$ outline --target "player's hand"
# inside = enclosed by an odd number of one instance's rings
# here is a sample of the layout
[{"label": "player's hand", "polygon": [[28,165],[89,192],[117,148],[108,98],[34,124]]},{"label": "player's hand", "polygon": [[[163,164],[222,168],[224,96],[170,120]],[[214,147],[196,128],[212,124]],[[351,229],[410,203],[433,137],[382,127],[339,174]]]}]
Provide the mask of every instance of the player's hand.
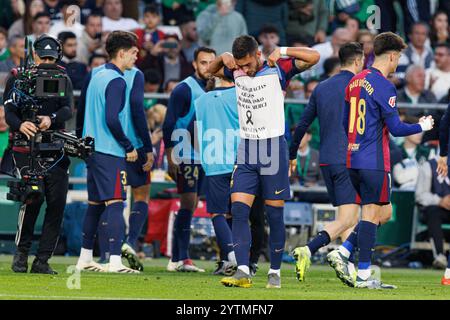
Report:
[{"label": "player's hand", "polygon": [[420,118],[419,121],[419,123],[421,127],[423,132],[428,131],[432,129],[433,129],[434,125],[434,120],[430,114],[429,116],[425,117],[425,116]]},{"label": "player's hand", "polygon": [[142,167],[144,172],[149,172],[151,169],[153,165],[154,161],[154,156],[152,152],[148,152],[150,153],[147,153],[147,161]]},{"label": "player's hand", "polygon": [[280,48],[276,48],[270,55],[267,59],[268,65],[271,67],[275,67],[275,66],[277,62],[281,57]]},{"label": "player's hand", "polygon": [[449,174],[448,173],[447,156],[443,157],[439,157],[438,161],[437,162],[438,165],[437,166],[436,172],[437,172],[439,176],[445,177]]},{"label": "player's hand", "polygon": [[220,57],[222,57],[222,61],[225,66],[226,67],[231,70],[237,69],[237,66],[234,58],[232,54],[228,52],[226,52]]},{"label": "player's hand", "polygon": [[450,210],[450,195],[448,195],[444,197],[440,200],[439,205],[441,207],[447,210]]},{"label": "player's hand", "polygon": [[34,136],[37,132],[38,130],[35,124],[31,122],[27,121],[26,121],[22,123],[19,129],[19,131],[23,134],[29,139]]},{"label": "player's hand", "polygon": [[132,151],[126,154],[126,161],[131,162],[135,162],[138,158],[138,154],[136,150],[137,149],[133,149]]},{"label": "player's hand", "polygon": [[318,30],[320,31],[317,31],[314,37],[314,41],[317,43],[321,43],[325,42],[326,38],[326,33],[322,30]]},{"label": "player's hand", "polygon": [[295,158],[294,160],[290,160],[289,163],[289,176],[290,178],[295,171],[297,165],[297,161]]},{"label": "player's hand", "polygon": [[37,116],[37,117],[40,121],[39,125],[39,129],[42,131],[48,130],[50,128],[51,124],[51,120],[49,116]]},{"label": "player's hand", "polygon": [[161,45],[165,42],[164,40],[160,40],[153,46],[150,52],[152,56],[158,56],[160,54],[165,52],[167,50]]},{"label": "player's hand", "polygon": [[168,164],[168,173],[172,180],[176,182],[177,180],[178,175],[180,171],[179,166],[173,161],[172,156],[172,148],[168,149],[166,149],[166,152]]}]

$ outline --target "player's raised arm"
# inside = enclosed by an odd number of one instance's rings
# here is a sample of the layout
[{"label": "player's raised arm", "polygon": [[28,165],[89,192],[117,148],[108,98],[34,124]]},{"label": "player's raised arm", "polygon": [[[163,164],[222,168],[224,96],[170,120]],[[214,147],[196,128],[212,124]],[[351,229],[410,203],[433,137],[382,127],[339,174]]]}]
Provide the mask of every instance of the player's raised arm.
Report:
[{"label": "player's raised arm", "polygon": [[313,49],[306,47],[282,47],[275,49],[272,53],[268,58],[268,63],[272,68],[275,64],[282,56],[287,56],[295,59],[295,65],[297,69],[301,72],[308,69],[317,64],[320,58],[319,52]]},{"label": "player's raised arm", "polygon": [[216,58],[211,64],[208,69],[208,72],[213,75],[222,78],[224,78],[225,74],[225,68],[230,69],[228,70],[233,70],[237,68],[233,55],[229,52],[225,52]]}]

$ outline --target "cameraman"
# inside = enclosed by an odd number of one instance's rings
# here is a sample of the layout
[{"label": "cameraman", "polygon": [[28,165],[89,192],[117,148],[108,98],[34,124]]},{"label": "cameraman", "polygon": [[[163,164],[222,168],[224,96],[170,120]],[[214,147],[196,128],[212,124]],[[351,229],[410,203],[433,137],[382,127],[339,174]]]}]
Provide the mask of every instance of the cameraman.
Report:
[{"label": "cameraman", "polygon": [[[32,241],[35,224],[45,197],[47,204],[46,212],[37,254],[30,271],[32,273],[57,274],[49,265],[48,261],[51,257],[57,243],[62,222],[68,188],[68,168],[71,160],[65,155],[48,173],[43,180],[43,188],[44,194],[39,200],[25,204],[25,212],[23,220],[19,219],[18,229],[16,239],[17,248],[12,265],[13,272],[27,273],[28,267],[28,256]],[[67,79],[64,97],[42,99],[37,102],[43,107],[37,112],[38,124],[28,121],[23,121],[25,116],[20,105],[16,105],[11,99],[11,91],[17,78],[14,74],[8,78],[4,93],[6,120],[12,132],[20,132],[30,140],[38,131],[55,130],[62,130],[65,126],[65,122],[72,117],[73,99],[72,85],[63,68],[56,67],[56,63],[61,57],[61,46],[57,39],[43,33],[34,43],[34,61],[38,68],[60,68],[61,72]],[[21,171],[29,165],[30,153],[29,147],[13,147],[13,153],[17,169]]]}]

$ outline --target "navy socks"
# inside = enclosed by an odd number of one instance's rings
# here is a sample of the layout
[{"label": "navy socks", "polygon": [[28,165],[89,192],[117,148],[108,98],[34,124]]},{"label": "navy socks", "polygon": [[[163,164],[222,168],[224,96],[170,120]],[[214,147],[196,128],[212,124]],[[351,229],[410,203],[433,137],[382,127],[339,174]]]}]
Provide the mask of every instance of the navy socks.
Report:
[{"label": "navy socks", "polygon": [[105,205],[93,205],[89,204],[87,210],[84,221],[83,230],[83,240],[82,247],[89,250],[93,250],[94,246],[95,237],[99,223],[100,217],[105,209]]}]

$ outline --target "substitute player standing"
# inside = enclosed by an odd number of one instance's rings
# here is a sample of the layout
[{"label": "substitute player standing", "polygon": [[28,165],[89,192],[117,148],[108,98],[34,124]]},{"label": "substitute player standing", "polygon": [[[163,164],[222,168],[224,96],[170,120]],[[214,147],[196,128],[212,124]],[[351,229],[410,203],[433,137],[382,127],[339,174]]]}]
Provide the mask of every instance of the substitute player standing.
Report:
[{"label": "substitute player standing", "polygon": [[[128,235],[122,246],[122,254],[128,261],[131,268],[139,271],[143,271],[143,265],[136,254],[137,248],[137,240],[148,215],[148,203],[150,190],[151,170],[154,158],[152,153],[153,149],[151,142],[143,104],[144,98],[144,77],[142,72],[134,66],[133,68],[124,72],[124,77],[127,84],[126,95],[127,100],[126,105],[130,107],[131,115],[131,119],[126,119],[125,134],[129,139],[138,153],[138,160],[135,162],[126,162],[127,182],[132,188],[133,202],[129,219],[129,230]],[[86,101],[86,93],[92,76],[108,67],[108,63],[93,69],[86,80],[80,96],[80,102],[78,106],[77,121],[77,127],[80,137],[84,124],[84,117]],[[108,261],[109,245],[106,231],[107,227],[107,216],[105,211],[101,217],[98,232],[102,261]]]},{"label": "substitute player standing", "polygon": [[[83,244],[76,268],[80,270],[117,272],[118,273],[134,273],[139,272],[123,266],[121,260],[121,250],[125,229],[123,214],[125,194],[125,186],[127,182],[126,161],[134,162],[138,159],[138,154],[132,143],[125,134],[125,127],[129,124],[126,120],[131,118],[131,112],[126,97],[127,87],[123,72],[132,68],[137,58],[138,49],[137,44],[137,37],[132,33],[120,31],[114,31],[108,37],[106,44],[106,50],[111,58],[111,62],[102,70],[93,76],[88,87],[86,98],[89,102],[86,106],[83,136],[88,135],[94,137],[96,143],[95,152],[87,161],[88,178],[88,200],[89,204],[85,218],[83,229]],[[93,261],[93,251],[94,241],[100,217],[104,211],[107,216],[107,231],[110,256],[108,270]]]},{"label": "substitute player standing", "polygon": [[[309,48],[278,48],[269,56],[268,61],[261,62],[261,53],[258,49],[258,44],[253,37],[245,35],[235,39],[232,50],[233,54],[225,53],[216,59],[210,68],[211,73],[235,79],[239,116],[241,142],[239,146],[237,164],[234,169],[231,183],[232,219],[232,230],[234,247],[238,268],[234,276],[222,279],[221,283],[227,286],[248,287],[252,285],[249,268],[249,253],[251,238],[249,227],[249,212],[255,197],[260,188],[265,202],[270,231],[269,241],[270,245],[271,266],[269,271],[267,288],[281,288],[280,270],[285,241],[285,230],[283,216],[284,201],[290,198],[288,150],[284,136],[285,125],[284,114],[284,91],[293,76],[313,66],[319,59],[319,52]],[[281,59],[282,55],[290,58]]]},{"label": "substitute player standing", "polygon": [[359,250],[359,257],[357,277],[354,286],[360,288],[392,289],[396,286],[383,284],[379,279],[371,279],[371,259],[376,241],[376,232],[382,216],[382,206],[390,203],[391,184],[389,142],[389,133],[395,136],[406,136],[433,129],[434,120],[430,116],[421,118],[418,124],[406,124],[400,121],[396,105],[396,88],[386,77],[396,70],[402,50],[406,48],[406,45],[401,37],[391,32],[385,32],[375,37],[374,42],[375,61],[371,67],[352,78],[346,89],[346,106],[344,116],[344,126],[347,130],[348,137],[347,166],[350,170],[350,175],[352,182],[360,197],[362,208],[362,218],[359,224],[357,239]]},{"label": "substitute player standing", "polygon": [[212,215],[212,221],[220,251],[221,259],[214,274],[231,275],[236,271],[236,262],[231,229],[226,219],[230,214],[230,186],[232,173],[240,139],[238,135],[239,125],[236,94],[233,82],[229,80],[212,78],[208,81],[217,81],[217,86],[200,97],[195,102],[195,113],[201,161],[205,174],[205,186],[207,212]]},{"label": "substitute player standing", "polygon": [[345,106],[345,89],[353,76],[363,70],[364,62],[364,53],[362,47],[359,43],[352,42],[342,46],[339,51],[339,57],[341,65],[340,73],[320,83],[314,90],[307,106],[298,123],[290,148],[290,169],[294,171],[297,164],[296,157],[299,144],[307,130],[316,117],[319,119],[320,129],[320,166],[332,204],[338,207],[338,213],[337,220],[327,225],[324,230],[319,232],[306,246],[296,248],[292,253],[296,261],[296,272],[298,281],[304,281],[306,272],[310,265],[310,259],[320,248],[327,245],[347,230],[354,227],[358,220],[359,205],[356,191],[351,182],[346,165],[346,153],[348,142],[346,132],[342,125]]},{"label": "substitute player standing", "polygon": [[[192,215],[197,206],[199,193],[204,173],[199,161],[197,152],[190,146],[194,144],[194,120],[195,110],[194,103],[196,99],[205,93],[205,86],[209,75],[208,68],[215,58],[215,50],[205,47],[195,49],[193,65],[196,73],[182,81],[173,91],[170,97],[167,112],[163,126],[163,136],[169,167],[169,174],[173,180],[177,182],[178,193],[180,194],[180,209],[175,218],[173,233],[172,257],[167,267],[168,271],[204,272],[204,270],[195,266],[189,256],[189,247]],[[172,152],[177,150],[180,152]]]},{"label": "substitute player standing", "polygon": [[[440,124],[440,138],[439,136],[440,144],[440,156],[438,160],[438,166],[437,170],[438,174],[444,177],[448,176],[449,171],[448,168],[450,164],[448,157],[450,147],[449,143],[450,127],[450,103],[447,109],[442,118]],[[442,285],[450,286],[450,254],[449,254],[447,267],[443,277],[441,281]]]}]

